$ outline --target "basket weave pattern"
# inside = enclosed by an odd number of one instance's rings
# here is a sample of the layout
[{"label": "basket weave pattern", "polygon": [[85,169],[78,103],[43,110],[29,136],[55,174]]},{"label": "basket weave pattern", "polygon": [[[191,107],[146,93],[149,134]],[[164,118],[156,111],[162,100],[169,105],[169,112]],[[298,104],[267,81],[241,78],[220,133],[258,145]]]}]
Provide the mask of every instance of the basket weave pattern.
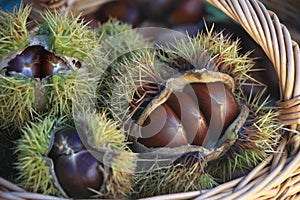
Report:
[{"label": "basket weave pattern", "polygon": [[[270,60],[273,64],[279,78],[281,101],[277,103],[281,113],[279,119],[290,129],[282,138],[280,144],[275,152],[268,158],[257,166],[248,175],[223,184],[210,190],[190,192],[153,197],[148,199],[181,199],[196,198],[200,200],[208,199],[212,200],[219,199],[300,199],[300,136],[292,131],[295,130],[300,130],[300,57],[298,44],[292,40],[289,32],[285,26],[281,24],[277,16],[273,12],[266,10],[263,4],[256,0],[208,0],[206,1],[218,8],[242,26],[248,33],[262,48]],[[0,198],[11,199],[54,199],[54,197],[31,193],[29,193],[5,180],[0,178]],[[72,1],[74,3],[72,7],[77,3]]]}]

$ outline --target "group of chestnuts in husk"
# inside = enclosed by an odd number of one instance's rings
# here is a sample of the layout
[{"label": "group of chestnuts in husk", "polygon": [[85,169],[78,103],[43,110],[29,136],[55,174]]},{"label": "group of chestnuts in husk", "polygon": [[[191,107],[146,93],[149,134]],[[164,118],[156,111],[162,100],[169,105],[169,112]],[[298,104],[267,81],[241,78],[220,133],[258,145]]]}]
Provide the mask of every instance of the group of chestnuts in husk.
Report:
[{"label": "group of chestnuts in husk", "polygon": [[142,138],[137,139],[139,142],[149,147],[165,147],[163,146],[173,147],[190,144],[195,145],[202,145],[209,128],[216,132],[209,131],[213,134],[223,133],[238,115],[238,105],[231,91],[221,82],[217,82],[215,83],[193,83],[185,87],[182,92],[173,92],[166,101],[166,102],[160,105],[153,111],[150,114],[143,125],[142,132]]},{"label": "group of chestnuts in husk", "polygon": [[29,78],[38,78],[42,79],[46,77],[57,73],[63,70],[68,70],[69,68],[63,59],[44,49],[42,46],[35,45],[27,48],[19,55],[14,58],[8,62],[8,66],[4,68],[7,74],[20,73]]},{"label": "group of chestnuts in husk", "polygon": [[[276,113],[265,107],[265,100],[258,97],[248,99],[241,89],[254,62],[245,55],[241,55],[237,52],[238,42],[232,41],[221,34],[199,34],[193,38],[187,35],[185,40],[180,39],[170,46],[156,46],[154,42],[147,39],[129,25],[116,20],[111,20],[99,25],[99,29],[92,29],[77,17],[68,17],[57,12],[44,12],[43,17],[44,21],[35,31],[29,32],[25,25],[31,8],[22,6],[16,13],[5,13],[0,10],[0,18],[7,19],[6,23],[0,23],[0,36],[4,38],[0,43],[4,48],[0,52],[1,61],[0,88],[0,129],[10,132],[17,132],[20,136],[16,143],[14,154],[17,158],[15,165],[17,172],[13,181],[30,191],[63,197],[82,198],[116,198],[141,197],[187,191],[208,189],[245,173],[269,154],[277,142],[280,125],[276,120]],[[93,17],[105,22],[111,13],[118,14],[117,18],[136,26],[145,20],[164,21],[173,25],[196,23],[202,17],[203,1],[193,0],[181,0],[131,1],[111,1],[101,6],[99,13]],[[131,35],[122,35],[122,31],[129,31]],[[108,59],[111,55],[118,56],[112,60]],[[116,55],[121,50],[126,54]],[[114,33],[124,37],[115,37]]]}]

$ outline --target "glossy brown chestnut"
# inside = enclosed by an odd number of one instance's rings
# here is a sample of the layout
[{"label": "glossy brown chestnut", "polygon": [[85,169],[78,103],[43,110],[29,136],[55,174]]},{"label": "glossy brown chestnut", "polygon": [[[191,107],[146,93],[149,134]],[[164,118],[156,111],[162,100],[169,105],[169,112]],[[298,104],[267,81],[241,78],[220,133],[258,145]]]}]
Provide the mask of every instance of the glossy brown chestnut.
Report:
[{"label": "glossy brown chestnut", "polygon": [[77,131],[75,128],[65,128],[55,133],[53,145],[50,151],[48,156],[53,159],[54,164],[54,168],[56,176],[60,185],[69,197],[78,198],[87,198],[94,194],[89,188],[96,190],[100,190],[100,188],[103,183],[104,176],[102,171],[100,169],[102,165],[85,147],[81,141]]},{"label": "glossy brown chestnut", "polygon": [[71,155],[63,155],[57,158],[54,162],[54,166],[56,175],[60,184],[69,197],[78,198],[87,198],[94,194],[89,188],[99,191],[102,184],[103,184],[104,176],[100,169],[101,165],[96,158],[93,157],[89,151],[85,150],[84,151],[80,151]]},{"label": "glossy brown chestnut", "polygon": [[182,92],[176,92],[171,94],[171,95],[166,102],[167,105],[169,105],[179,118],[186,131],[188,140],[189,143],[192,144],[201,146],[207,133],[208,127],[207,121],[198,106],[193,100],[191,97],[186,94]]},{"label": "glossy brown chestnut", "polygon": [[176,25],[189,24],[193,24],[198,22],[201,18],[203,14],[204,2],[201,0],[182,0],[178,6],[171,12],[169,21],[174,24]]},{"label": "glossy brown chestnut", "polygon": [[13,72],[21,73],[22,74],[27,77],[32,78],[39,78],[41,79],[54,74],[61,70],[64,70],[68,68],[66,63],[60,58],[52,53],[46,50],[41,46],[35,45],[37,46],[31,46],[27,48],[19,55],[18,55],[10,61],[8,63],[8,67],[7,65],[6,69],[8,73]]},{"label": "glossy brown chestnut", "polygon": [[41,66],[40,62],[41,58],[41,54],[43,51],[43,47],[39,46],[32,46],[27,48],[19,55],[18,55],[8,63],[8,65],[6,68],[8,72],[16,72],[21,73],[27,77],[34,78],[39,78],[41,73]]},{"label": "glossy brown chestnut", "polygon": [[169,106],[166,104],[162,104],[153,111],[146,120],[142,128],[142,137],[138,139],[138,141],[148,147],[175,147],[189,144],[188,142],[185,130],[179,119]]},{"label": "glossy brown chestnut", "polygon": [[219,82],[214,83],[193,83],[189,85],[185,86],[184,91],[191,96],[196,96],[197,99],[194,99],[198,102],[200,110],[202,111],[209,123],[211,127],[215,130],[221,130],[223,133],[238,115],[238,105],[231,91],[223,83]]},{"label": "glossy brown chestnut", "polygon": [[59,57],[48,51],[44,50],[42,55],[42,59],[41,62],[42,68],[41,72],[40,77],[41,78],[51,75],[55,74],[62,70],[66,70],[68,68],[66,63]]},{"label": "glossy brown chestnut", "polygon": [[140,20],[140,15],[139,11],[137,7],[132,0],[124,0],[120,1],[111,1],[102,5],[98,11],[95,14],[96,19],[103,23],[107,21],[110,17],[115,18],[126,23],[130,24],[134,27],[138,25],[141,19]]},{"label": "glossy brown chestnut", "polygon": [[86,149],[81,140],[75,128],[66,128],[55,133],[53,144],[53,146],[48,156],[53,159],[55,159],[62,155],[69,155],[73,153],[77,153],[78,152]]}]

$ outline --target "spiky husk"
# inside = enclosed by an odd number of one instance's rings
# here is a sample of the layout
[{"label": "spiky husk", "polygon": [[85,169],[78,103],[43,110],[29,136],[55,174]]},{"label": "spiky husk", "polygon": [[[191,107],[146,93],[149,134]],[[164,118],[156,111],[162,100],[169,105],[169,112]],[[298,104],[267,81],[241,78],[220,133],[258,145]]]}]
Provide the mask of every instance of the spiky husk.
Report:
[{"label": "spiky husk", "polygon": [[135,52],[139,52],[148,47],[152,45],[151,43],[144,38],[142,36],[136,29],[132,29],[132,26],[122,22],[115,19],[110,19],[105,23],[101,24],[99,28],[99,33],[101,37],[100,51],[107,59],[110,63],[107,64],[113,64],[118,65],[119,60],[121,62],[123,57],[130,58]]},{"label": "spiky husk", "polygon": [[247,105],[251,111],[246,122],[240,132],[237,140],[230,150],[220,159],[208,163],[208,172],[220,182],[224,182],[241,176],[247,173],[260,162],[267,158],[270,154],[274,152],[279,140],[281,136],[283,126],[278,119],[279,113],[272,107],[267,106],[269,98],[263,99],[264,90],[254,96],[246,97],[242,90],[239,94],[241,102]]},{"label": "spiky husk", "polygon": [[[114,81],[108,84],[110,88],[113,85],[114,90],[110,97],[111,107],[113,112],[113,116],[120,121],[125,121],[132,117],[132,114],[124,118],[125,113],[130,113],[127,108],[127,105],[133,102],[133,92],[137,87],[146,85],[150,83],[157,86],[162,85],[164,81],[170,78],[175,77],[186,71],[205,68],[211,71],[219,71],[228,74],[233,77],[237,88],[240,88],[244,81],[251,79],[249,75],[246,75],[250,72],[253,65],[253,61],[247,54],[240,56],[238,53],[238,41],[232,41],[228,38],[224,37],[221,33],[215,34],[211,31],[206,34],[200,34],[193,38],[188,36],[184,39],[176,40],[172,44],[160,47],[158,52],[152,49],[145,49],[145,52],[141,52],[131,55],[131,58],[125,58],[122,62],[118,62],[119,67]],[[140,102],[137,109],[140,108],[146,96],[143,96],[144,99],[136,100]],[[155,91],[145,91],[145,93],[151,93]],[[158,53],[160,52],[159,59],[157,59]],[[258,83],[254,82],[251,84],[260,84]],[[160,94],[157,90],[155,94]]]},{"label": "spiky husk", "polygon": [[20,77],[13,78],[0,75],[0,122],[1,120],[0,129],[2,130],[7,129],[11,129],[13,132],[21,128],[24,123],[30,121],[35,114],[35,110],[34,109],[33,104],[35,97],[35,87],[36,81],[27,79]]},{"label": "spiky husk", "polygon": [[117,155],[112,159],[110,173],[108,173],[108,178],[104,186],[101,190],[102,197],[118,199],[126,197],[128,197],[133,191],[134,178],[135,176],[134,172],[136,164],[136,158],[135,154],[128,152],[123,152]]},{"label": "spiky husk", "polygon": [[97,66],[98,70],[102,73],[100,77],[98,90],[99,96],[99,103],[100,107],[105,109],[107,106],[109,107],[107,100],[108,96],[112,93],[111,89],[112,89],[111,85],[115,84],[114,76],[118,76],[119,74],[126,73],[126,69],[121,66],[125,59],[130,59],[135,56],[135,55],[145,51],[153,45],[140,35],[140,33],[127,24],[114,19],[110,19],[109,21],[103,24],[99,28],[99,33],[101,36],[101,42],[98,49],[99,55],[102,59],[101,63]]},{"label": "spiky husk", "polygon": [[74,115],[75,119],[76,126],[78,131],[82,131],[86,136],[90,145],[94,148],[100,150],[106,149],[108,151],[121,152],[127,149],[126,137],[123,133],[123,129],[119,129],[118,123],[110,119],[109,119],[106,112],[99,113],[93,112],[89,112],[85,110],[85,112],[78,112]]},{"label": "spiky husk", "polygon": [[[161,77],[159,72],[166,66],[158,61],[156,58],[156,53],[150,49],[143,52],[133,55],[131,59],[124,59],[122,65],[123,69],[119,70],[117,75],[113,77],[114,81],[113,90],[109,97],[109,108],[115,120],[122,124],[123,122],[127,122],[137,113],[143,111],[145,105],[141,104],[147,104],[154,96],[158,95],[161,89],[162,85],[164,81]],[[153,91],[145,90],[138,100],[134,100],[133,94],[136,89],[140,87],[147,87],[150,83],[154,87]],[[129,105],[133,105],[133,110],[129,110],[131,109]],[[149,99],[149,95],[153,97]]]},{"label": "spiky husk", "polygon": [[104,184],[99,191],[94,191],[99,197],[110,198],[123,198],[129,195],[133,191],[132,187],[133,183],[136,158],[136,155],[130,151],[127,145],[126,135],[124,134],[124,130],[120,127],[118,123],[109,118],[107,112],[104,111],[101,113],[95,111],[89,107],[78,107],[74,116],[77,130],[85,135],[88,143],[91,147],[99,151],[101,155],[98,159],[104,164],[103,171],[106,175]]},{"label": "spiky husk", "polygon": [[93,60],[93,53],[99,43],[100,38],[98,36],[97,32],[90,30],[83,20],[80,20],[80,16],[72,16],[68,17],[66,13],[52,12],[48,11],[43,14],[44,24],[39,28],[38,34],[48,36],[48,41],[51,45],[55,53],[66,56],[71,57],[77,58],[82,61],[89,58],[89,62]]},{"label": "spiky husk", "polygon": [[56,74],[50,77],[46,80],[41,81],[37,79],[30,79],[22,77],[7,77],[3,75],[0,75],[0,95],[1,93],[0,102],[0,109],[1,113],[0,117],[1,123],[0,128],[3,129],[7,128],[13,131],[21,129],[24,123],[32,121],[37,116],[46,116],[61,117],[67,115],[70,121],[73,116],[72,104],[82,104],[86,102],[94,103],[96,98],[96,79],[92,77],[87,73],[83,73],[79,71],[75,71],[71,74]]},{"label": "spiky husk", "polygon": [[47,95],[49,103],[48,105],[50,109],[46,114],[53,116],[62,116],[66,115],[69,119],[73,118],[73,105],[87,104],[91,104],[95,103],[96,95],[96,79],[92,77],[89,73],[84,73],[79,70],[74,72],[71,74],[58,74],[53,76],[49,79],[49,83],[45,84],[47,91]]},{"label": "spiky husk", "polygon": [[205,164],[200,161],[188,167],[182,164],[173,165],[162,167],[158,169],[151,169],[147,172],[137,174],[137,181],[135,185],[136,191],[137,192],[132,196],[136,197],[146,197],[158,195],[168,194],[182,192],[210,189],[217,185],[217,183],[211,175],[202,171]]},{"label": "spiky husk", "polygon": [[[231,40],[229,36],[225,36],[221,33],[214,33],[213,28],[205,33],[199,33],[193,38],[187,35],[185,39],[175,40],[175,43],[163,46],[160,47],[164,53],[161,57],[162,60],[167,63],[171,66],[175,66],[179,67],[178,71],[186,70],[187,67],[198,69],[206,68],[211,71],[217,71],[228,74],[234,78],[235,82],[237,88],[239,88],[244,80],[249,78],[248,74],[253,66],[254,62],[252,58],[249,58],[250,52],[243,55],[239,55],[239,41],[235,41]],[[206,55],[211,58],[208,60],[199,55]],[[182,67],[183,69],[179,68]]]},{"label": "spiky husk", "polygon": [[[15,74],[7,76],[4,69],[0,76],[0,109],[1,113],[0,118],[1,123],[0,128],[8,128],[13,130],[21,129],[23,124],[32,120],[37,116],[53,116],[60,117],[66,115],[72,120],[72,104],[77,104],[88,101],[94,103],[96,99],[96,78],[92,76],[95,66],[93,62],[97,62],[95,51],[99,43],[98,32],[89,29],[83,22],[74,17],[69,18],[61,13],[56,12],[51,14],[49,11],[44,14],[45,21],[37,32],[28,33],[25,25],[26,17],[30,11],[29,7],[21,7],[16,16],[7,14],[6,25],[11,27],[4,27],[5,23],[2,24],[4,29],[10,30],[12,35],[16,31],[16,38],[7,36],[2,40],[6,44],[13,44],[15,39],[23,44],[15,47],[16,51],[10,53],[11,55],[4,57],[1,68],[6,67],[8,61],[25,48],[39,41],[39,45],[61,57],[70,65],[70,71],[56,74],[42,79],[34,79],[25,77],[20,74]],[[72,61],[77,62],[78,59],[81,64],[81,68],[77,69]],[[5,38],[13,40],[11,42],[4,41]],[[18,34],[19,34],[25,38],[19,38]]]},{"label": "spiky husk", "polygon": [[11,13],[7,13],[1,10],[0,11],[0,58],[5,56],[16,50],[24,48],[29,42],[29,34],[26,27],[27,19],[32,9],[28,6],[24,6],[26,7],[21,7],[19,10],[15,9]]},{"label": "spiky husk", "polygon": [[35,192],[40,192],[44,194],[57,194],[57,191],[49,169],[45,159],[43,158],[47,156],[51,142],[52,132],[55,127],[60,125],[64,123],[62,119],[58,120],[47,118],[44,120],[39,120],[39,123],[31,123],[26,125],[23,130],[23,134],[21,138],[17,141],[16,153],[17,157],[16,167],[18,171],[18,177],[17,182],[24,188],[30,191]]},{"label": "spiky husk", "polygon": [[116,122],[108,118],[107,113],[105,112],[99,113],[92,110],[83,110],[86,112],[78,112],[78,111],[83,111],[81,107],[74,116],[76,127],[79,133],[83,133],[87,139],[87,143],[93,148],[99,151],[100,153],[98,158],[96,153],[95,155],[103,165],[103,171],[105,174],[105,179],[103,184],[99,191],[94,191],[99,197],[106,198],[123,198],[129,195],[133,190],[132,186],[133,182],[136,158],[136,155],[128,149],[125,135]]},{"label": "spiky husk", "polygon": [[99,46],[97,49],[99,57],[103,59],[101,61],[97,66],[98,70],[103,74],[101,78],[100,83],[111,81],[110,77],[116,74],[120,70],[122,69],[119,64],[125,59],[131,58],[136,52],[140,52],[153,44],[144,39],[140,33],[129,25],[115,19],[110,19],[105,23],[101,24],[98,31],[101,41]]},{"label": "spiky husk", "polygon": [[[133,191],[132,186],[134,174],[136,158],[135,154],[131,153],[126,146],[125,137],[121,130],[117,127],[116,123],[106,117],[106,113],[94,113],[82,115],[80,119],[78,114],[75,123],[80,130],[79,131],[85,131],[86,142],[94,148],[100,151],[94,155],[103,163],[102,171],[105,175],[104,183],[99,191],[93,191],[101,197],[112,198],[122,198],[128,195]],[[60,191],[57,187],[59,184],[55,176],[51,171],[52,167],[47,159],[48,154],[50,150],[55,131],[63,127],[73,127],[74,123],[69,123],[67,117],[56,119],[48,117],[43,120],[37,119],[38,123],[30,123],[24,127],[22,137],[17,142],[16,153],[17,157],[16,168],[19,173],[17,181],[21,186],[30,191],[35,192],[40,192],[44,194],[62,195]],[[96,155],[100,155],[99,159]]]}]

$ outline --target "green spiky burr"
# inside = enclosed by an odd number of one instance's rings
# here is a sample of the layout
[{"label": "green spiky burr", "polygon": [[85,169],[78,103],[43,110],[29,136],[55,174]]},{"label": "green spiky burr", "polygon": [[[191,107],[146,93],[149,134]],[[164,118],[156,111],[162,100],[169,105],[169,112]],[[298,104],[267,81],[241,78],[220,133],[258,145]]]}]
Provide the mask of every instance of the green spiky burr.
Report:
[{"label": "green spiky burr", "polygon": [[98,98],[100,109],[105,109],[110,106],[110,102],[106,100],[112,92],[111,88],[110,86],[115,83],[112,77],[121,73],[126,73],[126,69],[120,66],[126,59],[133,58],[135,55],[145,51],[153,46],[153,44],[142,36],[136,29],[132,29],[132,26],[114,19],[110,19],[107,23],[101,24],[98,31],[101,38],[101,42],[99,46],[100,57],[102,58],[102,61],[98,68],[102,73],[100,77],[98,91]]},{"label": "green spiky burr", "polygon": [[[16,153],[18,158],[16,164],[18,175],[17,183],[29,191],[36,192],[64,197],[83,198],[93,197],[112,198],[123,198],[132,192],[132,182],[134,177],[135,163],[136,157],[127,149],[124,135],[114,122],[108,119],[105,113],[92,113],[76,119],[76,122],[81,129],[75,129],[74,125],[67,122],[66,118],[56,119],[47,118],[43,120],[36,120],[39,122],[28,124],[23,130],[23,135],[17,142]],[[95,187],[88,188],[83,181],[91,177],[84,174],[77,174],[87,169],[99,177],[92,178]],[[83,176],[88,176],[80,182],[77,181]],[[93,168],[96,164],[97,168]]]},{"label": "green spiky burr", "polygon": [[19,10],[9,13],[0,12],[0,17],[3,18],[0,28],[2,29],[0,42],[1,48],[0,55],[1,59],[0,90],[0,109],[1,113],[0,118],[1,123],[0,128],[3,129],[8,128],[14,130],[20,130],[23,124],[32,120],[37,116],[41,117],[50,115],[60,117],[66,115],[71,119],[72,115],[72,103],[82,101],[77,97],[85,97],[91,99],[95,99],[96,79],[91,76],[97,62],[96,55],[96,48],[99,43],[99,38],[98,33],[90,29],[77,17],[67,18],[66,14],[45,12],[43,16],[45,23],[38,25],[38,30],[30,32],[26,29],[26,21],[30,11],[30,7],[23,7],[21,6]]},{"label": "green spiky burr", "polygon": [[100,52],[106,57],[109,62],[108,64],[112,64],[117,65],[118,62],[122,62],[122,58],[127,57],[125,58],[130,58],[135,52],[142,51],[146,48],[152,46],[153,44],[143,37],[141,33],[137,30],[132,28],[132,26],[122,22],[115,19],[110,19],[109,21],[100,25],[98,32],[101,37]]},{"label": "green spiky burr", "polygon": [[19,10],[15,9],[13,10],[13,14],[4,12],[5,11],[0,11],[1,30],[0,31],[0,41],[1,45],[0,52],[0,57],[3,57],[7,55],[16,50],[20,49],[24,47],[28,44],[29,34],[29,33],[26,27],[26,21],[29,15],[31,10],[30,7],[23,7]]},{"label": "green spiky burr", "polygon": [[[263,100],[263,91],[262,91],[253,97],[244,97],[248,100],[247,104],[251,111],[248,117],[248,119],[240,133],[238,138],[230,150],[226,153],[227,155],[208,164],[208,170],[210,174],[218,179],[218,181],[222,183],[239,177],[247,173],[258,164],[267,158],[270,154],[274,152],[283,131],[283,125],[279,122],[278,117],[279,113],[272,107],[268,106],[268,98]],[[214,166],[219,166],[217,170]],[[243,92],[239,93],[244,96]]]},{"label": "green spiky burr", "polygon": [[[250,52],[242,55],[238,52],[239,48],[239,41],[235,41],[230,38],[222,33],[214,33],[213,28],[205,33],[199,33],[196,37],[192,38],[188,36],[184,38],[179,40],[175,40],[174,44],[161,46],[161,47],[168,57],[167,59],[163,54],[161,59],[165,62],[172,66],[180,65],[188,67],[192,66],[197,69],[205,68],[211,71],[217,71],[228,74],[234,79],[236,87],[239,88],[242,82],[246,79],[252,79],[249,75],[253,66],[254,60],[248,56],[252,53]],[[204,55],[203,52],[209,56],[205,60],[199,55]],[[187,70],[183,68],[182,70]]]},{"label": "green spiky burr", "polygon": [[48,118],[38,123],[32,123],[26,126],[23,130],[23,134],[22,138],[17,141],[17,145],[16,152],[18,158],[17,160],[16,167],[19,172],[19,175],[17,181],[20,185],[29,190],[33,192],[39,192],[41,191],[45,194],[56,194],[56,188],[49,169],[47,165],[47,160],[43,157],[47,156],[51,143],[52,131],[55,127],[55,125],[60,123],[59,120],[55,120]]},{"label": "green spiky burr", "polygon": [[[208,173],[203,172],[203,162],[199,161],[189,166],[182,164],[173,165],[162,167],[156,170],[150,170],[146,173],[137,173],[137,181],[135,185],[136,189],[136,193],[133,194],[134,197],[145,197],[154,196],[159,194],[180,193],[178,192],[194,191],[208,189],[212,188],[218,184],[212,176]],[[159,185],[161,187],[156,187]]]}]

